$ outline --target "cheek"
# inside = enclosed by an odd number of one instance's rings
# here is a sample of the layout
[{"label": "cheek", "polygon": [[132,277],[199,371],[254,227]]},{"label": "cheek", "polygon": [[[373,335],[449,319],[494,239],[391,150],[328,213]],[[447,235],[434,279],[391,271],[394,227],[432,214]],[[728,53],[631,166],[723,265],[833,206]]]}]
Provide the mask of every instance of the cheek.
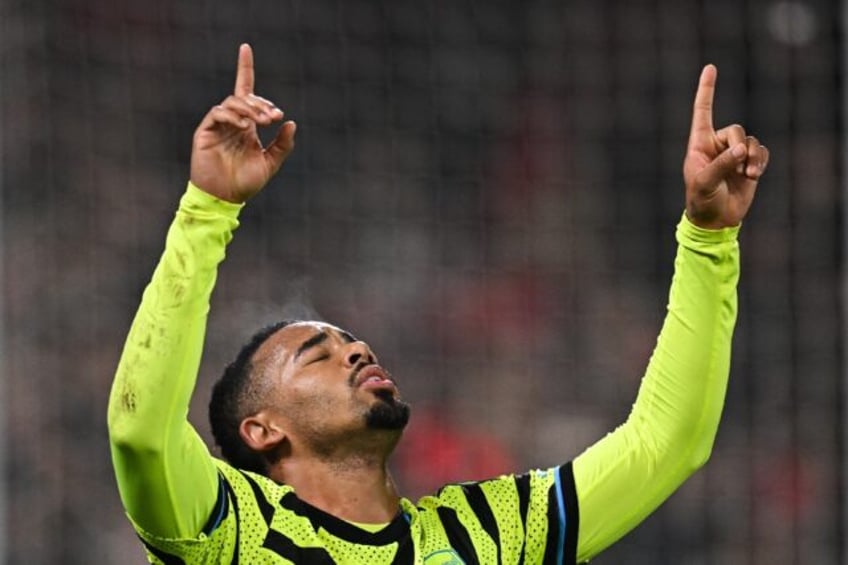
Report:
[{"label": "cheek", "polygon": [[353,397],[349,389],[340,387],[333,389],[311,385],[302,384],[290,388],[280,402],[281,411],[294,421],[309,422],[343,419],[348,416],[351,410]]}]

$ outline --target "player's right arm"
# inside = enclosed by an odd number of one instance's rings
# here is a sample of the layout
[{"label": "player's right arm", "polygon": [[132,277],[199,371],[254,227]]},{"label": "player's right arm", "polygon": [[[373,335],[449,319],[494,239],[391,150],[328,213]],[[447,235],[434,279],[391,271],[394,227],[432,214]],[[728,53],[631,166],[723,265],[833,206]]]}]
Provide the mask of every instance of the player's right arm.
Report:
[{"label": "player's right arm", "polygon": [[109,399],[108,427],[114,467],[122,500],[136,527],[159,538],[195,538],[209,520],[218,495],[218,480],[215,465],[204,443],[186,419],[200,361],[210,297],[215,281],[218,264],[223,260],[225,248],[238,224],[237,217],[243,203],[270,181],[294,146],[295,123],[285,121],[274,140],[264,148],[257,135],[257,125],[268,125],[282,120],[283,114],[273,104],[253,94],[253,57],[248,45],[240,47],[235,93],[207,113],[194,135],[191,165],[191,180],[167,236],[165,251],[144,294],[126,342]]}]

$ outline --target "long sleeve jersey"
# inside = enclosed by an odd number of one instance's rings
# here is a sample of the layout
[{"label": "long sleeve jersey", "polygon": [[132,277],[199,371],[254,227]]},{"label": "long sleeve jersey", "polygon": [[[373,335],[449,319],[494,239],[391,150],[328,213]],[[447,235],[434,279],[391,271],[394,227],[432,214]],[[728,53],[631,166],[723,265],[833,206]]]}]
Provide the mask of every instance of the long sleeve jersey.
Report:
[{"label": "long sleeve jersey", "polygon": [[628,420],[570,462],[557,467],[477,482],[450,485],[414,503],[403,498],[396,519],[378,530],[364,529],[325,513],[298,498],[293,488],[233,467],[213,457],[188,420],[188,407],[198,373],[212,289],[242,207],[213,198],[190,183],[167,235],[165,249],[131,327],[110,396],[108,421],[113,460],[121,496],[129,517],[155,563],[574,563],[589,560],[643,520],[709,457],[720,418],[728,379],[732,333],[735,322],[739,257],[736,228],[704,231],[683,217],[677,227],[678,247],[666,318]]}]

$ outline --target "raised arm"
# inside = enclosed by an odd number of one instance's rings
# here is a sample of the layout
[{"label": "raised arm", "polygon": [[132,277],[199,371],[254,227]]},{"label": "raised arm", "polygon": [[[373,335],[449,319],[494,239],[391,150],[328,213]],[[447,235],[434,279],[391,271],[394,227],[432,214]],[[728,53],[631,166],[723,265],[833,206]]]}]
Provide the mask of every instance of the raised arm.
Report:
[{"label": "raised arm", "polygon": [[282,121],[283,113],[270,102],[253,94],[254,75],[252,50],[242,44],[239,54],[235,93],[209,111],[194,134],[191,162],[191,181],[168,232],[165,249],[132,324],[116,374],[109,401],[108,426],[114,466],[123,503],[134,525],[150,535],[166,538],[189,538],[197,536],[208,522],[218,494],[218,480],[215,465],[203,441],[187,421],[187,413],[200,362],[210,298],[215,279],[243,203],[262,188],[278,170],[294,145],[295,123],[283,122],[275,139],[264,149],[257,135],[257,126]]},{"label": "raised arm", "polygon": [[575,459],[573,467],[579,510],[578,563],[590,559],[637,525],[709,458],[721,414],[729,371],[732,334],[736,317],[736,285],[738,278],[739,259],[736,238],[740,224],[752,203],[757,184],[768,162],[768,150],[736,124],[717,131],[713,130],[712,107],[717,71],[709,64],[702,72],[694,104],[692,126],[683,170],[686,189],[686,212],[677,229],[678,249],[666,318],[633,408],[626,422]]}]

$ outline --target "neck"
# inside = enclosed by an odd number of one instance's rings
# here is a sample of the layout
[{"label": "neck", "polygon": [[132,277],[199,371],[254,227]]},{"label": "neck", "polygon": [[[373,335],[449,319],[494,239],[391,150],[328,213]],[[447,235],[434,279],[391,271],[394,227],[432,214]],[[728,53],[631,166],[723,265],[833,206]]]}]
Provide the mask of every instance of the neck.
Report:
[{"label": "neck", "polygon": [[358,454],[340,458],[330,458],[315,456],[287,457],[277,462],[270,474],[273,480],[291,485],[300,499],[328,513],[345,520],[364,523],[383,523],[391,521],[398,512],[399,498],[395,485],[386,467],[385,457]]}]

